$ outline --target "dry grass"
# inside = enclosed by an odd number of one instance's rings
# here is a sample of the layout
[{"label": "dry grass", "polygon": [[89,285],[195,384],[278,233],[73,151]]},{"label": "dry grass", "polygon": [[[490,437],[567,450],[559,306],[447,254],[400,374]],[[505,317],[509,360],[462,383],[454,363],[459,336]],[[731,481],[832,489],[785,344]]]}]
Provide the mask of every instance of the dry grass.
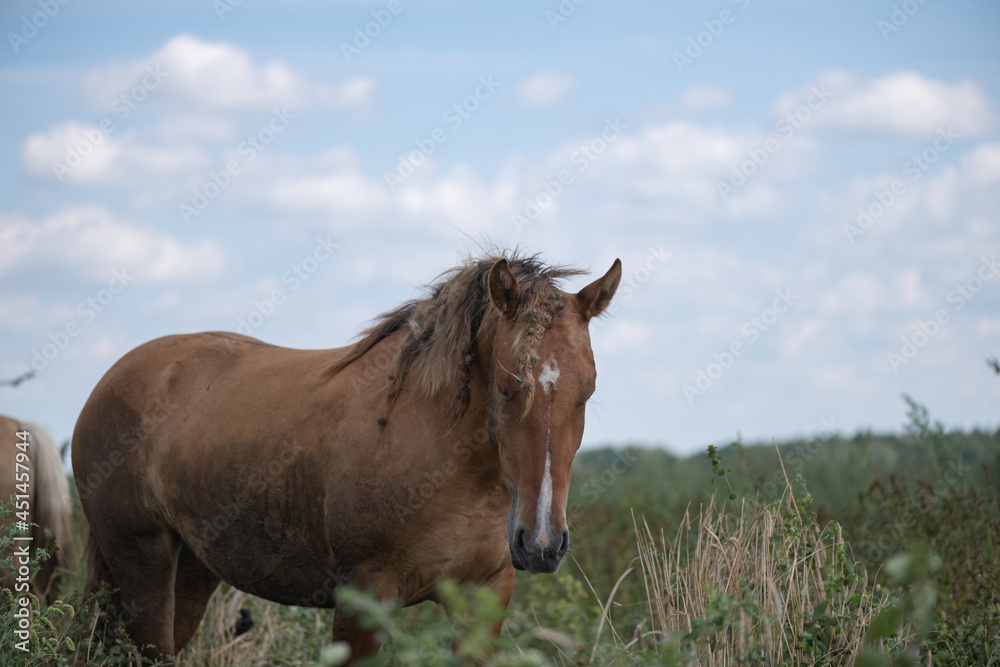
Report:
[{"label": "dry grass", "polygon": [[886,598],[876,599],[867,590],[867,575],[862,565],[853,561],[839,525],[833,521],[822,529],[810,515],[801,515],[789,487],[780,500],[763,506],[752,500],[718,502],[715,496],[693,519],[688,510],[674,539],[668,539],[661,529],[658,538],[644,521],[636,529],[652,627],[662,640],[680,640],[683,648],[692,652],[698,665],[728,665],[746,662],[770,664],[851,664],[862,647],[866,626],[888,602]]},{"label": "dry grass", "polygon": [[[293,613],[290,608],[249,595],[227,585],[222,585],[212,597],[201,625],[189,644],[178,656],[177,663],[178,667],[233,667],[274,665],[313,664],[309,657],[317,657],[323,640],[328,633],[332,612],[328,610],[295,608]],[[255,626],[247,633],[234,638],[233,630],[242,608],[251,612]]]}]

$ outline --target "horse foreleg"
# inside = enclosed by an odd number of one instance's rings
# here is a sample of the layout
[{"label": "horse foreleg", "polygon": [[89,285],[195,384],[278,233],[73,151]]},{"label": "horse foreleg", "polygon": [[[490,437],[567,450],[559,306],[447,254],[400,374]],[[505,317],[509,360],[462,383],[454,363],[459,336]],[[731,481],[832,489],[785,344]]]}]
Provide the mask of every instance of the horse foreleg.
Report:
[{"label": "horse foreleg", "polygon": [[345,614],[341,606],[337,605],[334,614],[332,638],[334,642],[346,642],[350,649],[350,657],[348,664],[377,653],[381,644],[377,631],[363,628],[358,620],[357,616]]},{"label": "horse foreleg", "polygon": [[[511,599],[515,583],[515,570],[512,566],[508,566],[484,584],[497,595],[503,612],[500,619],[491,626],[490,631],[494,640],[494,647],[488,648],[488,655],[492,656],[496,642],[501,635],[505,615]],[[457,653],[461,644],[460,638],[456,637],[452,639],[452,653]],[[477,661],[477,665],[489,664],[489,662]],[[453,628],[457,626],[453,623]]]},{"label": "horse foreleg", "polygon": [[515,584],[516,572],[513,565],[509,565],[492,581],[488,584],[489,588],[495,592],[499,598],[504,615],[501,619],[494,624],[491,630],[495,638],[499,638],[502,631],[504,616],[511,600]]}]

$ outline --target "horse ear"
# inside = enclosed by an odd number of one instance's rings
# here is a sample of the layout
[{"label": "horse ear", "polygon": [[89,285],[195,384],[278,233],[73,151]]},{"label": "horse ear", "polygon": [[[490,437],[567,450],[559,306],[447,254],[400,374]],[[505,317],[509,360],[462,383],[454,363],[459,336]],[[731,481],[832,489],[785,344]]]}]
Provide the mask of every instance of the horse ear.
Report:
[{"label": "horse ear", "polygon": [[587,320],[604,312],[615,293],[620,282],[622,270],[620,259],[616,259],[607,273],[601,278],[583,288],[577,295],[583,316]]},{"label": "horse ear", "polygon": [[517,280],[509,267],[507,259],[503,258],[496,262],[491,269],[488,280],[489,291],[491,299],[495,306],[509,318],[513,317],[521,298],[521,290]]}]

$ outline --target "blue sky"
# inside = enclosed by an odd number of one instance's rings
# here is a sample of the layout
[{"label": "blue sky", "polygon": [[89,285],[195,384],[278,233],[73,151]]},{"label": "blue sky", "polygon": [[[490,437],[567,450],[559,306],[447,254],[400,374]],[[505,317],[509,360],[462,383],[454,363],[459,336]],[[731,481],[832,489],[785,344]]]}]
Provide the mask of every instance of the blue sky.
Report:
[{"label": "blue sky", "polygon": [[1000,353],[1000,115],[1000,6],[992,2],[594,2],[226,2],[36,2],[4,2],[0,56],[0,378],[12,378],[34,364],[37,376],[15,388],[0,387],[0,411],[41,423],[65,440],[92,387],[116,359],[143,341],[175,332],[246,329],[272,344],[317,348],[344,345],[375,315],[398,304],[483,241],[538,250],[552,262],[583,265],[598,275],[620,256],[626,279],[611,316],[591,325],[599,378],[584,444],[661,444],[681,453],[729,441],[816,434],[822,430],[899,429],[908,392],[951,426],[997,428],[1000,384],[984,360]]}]

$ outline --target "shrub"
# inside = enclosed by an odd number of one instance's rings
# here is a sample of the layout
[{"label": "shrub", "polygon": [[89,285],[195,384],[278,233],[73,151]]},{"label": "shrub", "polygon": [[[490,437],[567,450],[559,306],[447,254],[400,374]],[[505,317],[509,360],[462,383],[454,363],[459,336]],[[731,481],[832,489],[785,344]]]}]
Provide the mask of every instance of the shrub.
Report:
[{"label": "shrub", "polygon": [[[939,664],[960,665],[989,664],[1000,660],[1000,501],[996,483],[985,463],[980,466],[979,481],[971,466],[965,465],[959,436],[947,433],[939,422],[931,423],[926,408],[905,396],[910,409],[907,429],[914,447],[934,452],[938,463],[933,478],[908,481],[893,476],[873,482],[847,514],[845,524],[857,554],[873,570],[886,563],[880,582],[901,599],[911,594],[914,586],[931,586],[940,600],[929,616],[910,619],[917,625],[930,622],[919,652]],[[939,565],[904,576],[891,576],[893,558],[923,558],[926,551]]]},{"label": "shrub", "polygon": [[788,665],[811,664],[848,664],[862,647],[867,623],[889,604],[889,599],[870,590],[865,568],[855,561],[836,521],[821,527],[809,509],[808,495],[796,500],[789,486],[778,500],[763,504],[749,498],[720,502],[715,496],[693,517],[687,512],[673,540],[662,531],[657,536],[646,523],[635,526],[643,574],[648,593],[650,625],[661,645],[652,649],[688,664],[713,665],[748,664]]}]

